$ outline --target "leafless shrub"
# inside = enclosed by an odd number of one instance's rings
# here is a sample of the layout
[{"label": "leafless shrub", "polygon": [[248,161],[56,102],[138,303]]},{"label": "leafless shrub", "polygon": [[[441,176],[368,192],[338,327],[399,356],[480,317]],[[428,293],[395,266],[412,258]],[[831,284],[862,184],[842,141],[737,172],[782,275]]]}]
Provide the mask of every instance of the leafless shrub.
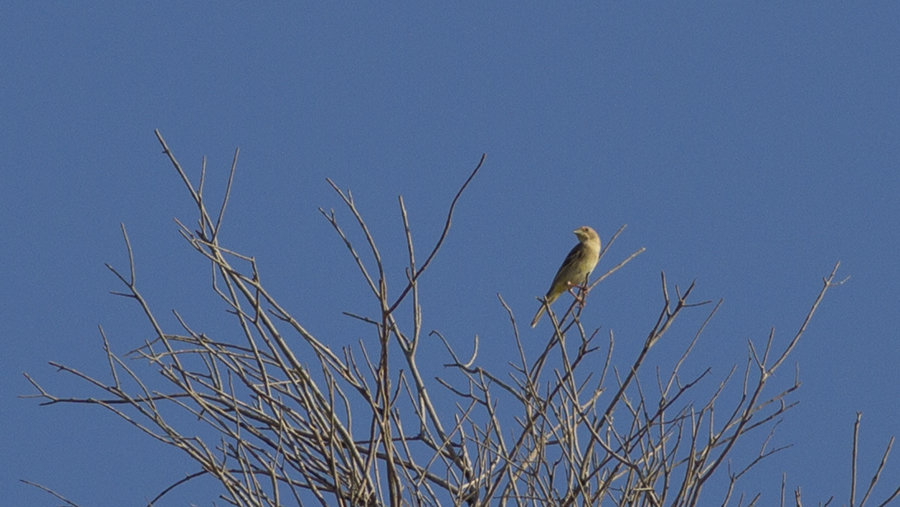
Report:
[{"label": "leafless shrub", "polygon": [[[684,312],[697,311],[708,302],[692,302],[693,283],[682,291],[661,275],[660,310],[637,357],[624,368],[613,364],[613,332],[604,337],[581,322],[584,296],[559,316],[549,311],[554,333],[536,358],[525,351],[513,310],[503,301],[517,353],[500,361],[479,361],[477,337],[472,355],[464,359],[437,330],[432,340],[424,341],[419,296],[420,281],[447,237],[456,204],[485,161],[483,157],[453,199],[439,240],[421,263],[416,255],[403,198],[398,202],[409,254],[405,279],[388,282],[378,247],[350,193],[329,182],[365,238],[365,256],[347,237],[334,211],[319,210],[344,242],[379,309],[374,315],[348,315],[372,326],[372,340],[334,351],[326,338],[313,335],[265,290],[254,259],[220,246],[219,236],[237,160],[236,152],[225,197],[214,219],[203,197],[204,168],[196,188],[157,131],[158,140],[189,191],[199,213],[198,230],[181,225],[181,235],[213,268],[213,289],[226,304],[243,339],[236,342],[197,332],[176,313],[182,328],[177,334],[164,330],[137,286],[132,249],[123,225],[130,265],[126,273],[109,267],[125,286],[121,295],[135,300],[155,330],[155,339],[130,354],[153,367],[160,377],[143,377],[111,349],[101,329],[110,378],[103,381],[61,364],[50,363],[100,389],[103,397],[63,398],[50,394],[29,377],[45,404],[84,403],[102,406],[159,441],[183,450],[201,469],[163,490],[150,505],[180,484],[207,475],[221,483],[223,501],[239,506],[276,506],[311,503],[346,506],[515,505],[601,505],[634,506],[757,505],[759,496],[735,498],[737,483],[746,472],[782,448],[770,446],[770,438],[782,415],[797,403],[790,400],[800,381],[773,392],[768,382],[794,349],[827,291],[834,286],[838,264],[827,277],[800,328],[783,349],[776,346],[774,331],[760,348],[750,342],[747,364],[714,381],[709,370],[685,379],[679,371],[721,303],[712,306],[681,357],[667,374],[656,373],[654,386],[640,384],[648,354]],[[755,458],[742,469],[731,470],[727,460],[750,432],[769,434]],[[428,379],[416,363],[420,349],[442,345],[449,362],[443,375]],[[716,475],[728,486],[718,501],[701,495]],[[169,421],[170,410],[192,414],[198,426],[187,428]],[[641,248],[594,281],[594,287],[642,252]],[[728,382],[741,382],[737,399],[723,397]],[[711,386],[712,396],[700,397],[696,388],[701,382]],[[623,229],[618,230],[600,256],[604,256]],[[855,505],[855,469],[850,505]],[[412,318],[398,317],[401,306]],[[795,504],[801,505],[800,490],[795,491]],[[871,482],[875,486],[885,461]]]}]

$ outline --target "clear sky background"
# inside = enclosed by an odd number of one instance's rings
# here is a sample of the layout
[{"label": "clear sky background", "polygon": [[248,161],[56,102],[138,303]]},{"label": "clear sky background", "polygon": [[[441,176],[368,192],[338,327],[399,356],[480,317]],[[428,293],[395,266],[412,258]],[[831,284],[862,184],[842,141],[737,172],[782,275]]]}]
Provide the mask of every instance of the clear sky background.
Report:
[{"label": "clear sky background", "polygon": [[[772,444],[794,444],[748,476],[739,488],[775,503],[784,471],[789,489],[802,487],[805,503],[848,500],[851,433],[856,411],[863,412],[860,472],[868,480],[890,436],[900,435],[900,333],[897,329],[900,243],[900,2],[490,3],[335,3],[277,8],[192,2],[142,3],[6,2],[0,9],[0,332],[0,497],[5,505],[56,505],[60,502],[18,480],[38,481],[83,505],[137,505],[198,467],[100,408],[81,406],[38,407],[23,371],[60,395],[100,395],[47,365],[54,360],[108,378],[97,325],[104,326],[117,353],[131,350],[153,335],[136,304],[108,293],[122,288],[103,264],[128,267],[118,223],[126,223],[134,249],[141,288],[170,331],[178,330],[169,310],[178,309],[199,330],[224,328],[225,308],[208,290],[208,267],[179,236],[172,217],[194,223],[190,199],[152,134],[158,127],[184,167],[197,177],[202,156],[208,156],[210,195],[220,195],[235,148],[242,149],[222,244],[256,257],[272,292],[313,332],[338,344],[369,336],[369,329],[340,313],[377,311],[345,249],[317,208],[336,208],[348,230],[352,222],[324,178],[353,190],[394,276],[401,278],[405,252],[396,195],[404,195],[421,253],[437,239],[450,199],[484,152],[486,165],[459,204],[449,239],[425,278],[424,328],[439,330],[462,349],[479,334],[483,364],[505,365],[513,340],[499,292],[525,327],[580,225],[592,225],[605,241],[622,224],[629,226],[597,270],[601,272],[642,246],[645,253],[591,294],[588,323],[616,333],[615,365],[629,365],[660,308],[659,272],[683,287],[697,279],[696,300],[724,298],[724,306],[701,340],[688,371],[713,366],[711,384],[747,358],[747,339],[762,343],[773,325],[782,348],[795,332],[836,260],[850,281],[829,293],[795,354],[770,387],[787,388],[800,365],[799,405],[779,427]],[[648,367],[664,364],[681,351],[707,310],[689,313],[651,353]],[[211,504],[219,490],[202,479],[173,493],[163,505]],[[879,499],[900,482],[899,455],[885,471]],[[537,346],[549,335],[546,323],[523,334]],[[423,353],[439,366],[446,358],[434,343]],[[758,449],[746,446],[737,456],[752,457]]]}]

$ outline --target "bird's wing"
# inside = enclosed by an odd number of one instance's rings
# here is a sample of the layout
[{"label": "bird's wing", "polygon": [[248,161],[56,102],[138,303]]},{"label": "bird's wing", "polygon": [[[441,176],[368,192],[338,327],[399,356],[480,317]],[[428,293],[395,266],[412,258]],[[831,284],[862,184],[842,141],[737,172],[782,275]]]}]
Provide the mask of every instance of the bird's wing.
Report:
[{"label": "bird's wing", "polygon": [[580,243],[571,249],[557,272],[549,289],[547,295],[549,295],[561,280],[562,282],[562,277],[571,276],[571,266],[577,264],[583,255],[584,249],[584,244]]}]

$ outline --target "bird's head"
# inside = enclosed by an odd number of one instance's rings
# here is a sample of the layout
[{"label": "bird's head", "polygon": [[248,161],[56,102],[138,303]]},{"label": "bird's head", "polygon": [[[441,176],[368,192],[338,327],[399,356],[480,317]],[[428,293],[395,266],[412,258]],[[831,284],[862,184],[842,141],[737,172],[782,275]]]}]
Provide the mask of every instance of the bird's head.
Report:
[{"label": "bird's head", "polygon": [[573,232],[581,243],[593,239],[596,240],[600,238],[595,231],[591,227],[587,226],[583,226],[573,231]]}]

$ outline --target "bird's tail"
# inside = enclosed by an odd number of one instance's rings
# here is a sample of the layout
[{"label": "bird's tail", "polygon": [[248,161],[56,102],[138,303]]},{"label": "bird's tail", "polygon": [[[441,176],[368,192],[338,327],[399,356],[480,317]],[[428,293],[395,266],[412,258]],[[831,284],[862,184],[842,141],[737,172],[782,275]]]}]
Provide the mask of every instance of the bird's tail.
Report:
[{"label": "bird's tail", "polygon": [[542,301],[539,309],[536,314],[531,323],[531,327],[534,328],[537,324],[545,311],[546,307],[546,304]]}]

